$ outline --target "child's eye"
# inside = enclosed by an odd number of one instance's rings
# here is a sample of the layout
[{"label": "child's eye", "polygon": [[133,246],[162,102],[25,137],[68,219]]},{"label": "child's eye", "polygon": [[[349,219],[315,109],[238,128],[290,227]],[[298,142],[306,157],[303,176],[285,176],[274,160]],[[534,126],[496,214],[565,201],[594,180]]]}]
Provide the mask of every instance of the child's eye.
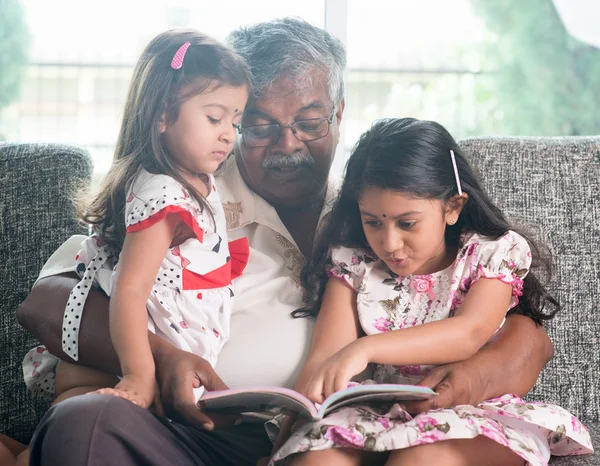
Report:
[{"label": "child's eye", "polygon": [[368,221],[364,221],[364,225],[368,226],[372,228],[375,228],[379,226],[380,222],[371,220],[366,220]]},{"label": "child's eye", "polygon": [[399,222],[400,229],[401,228],[407,230],[411,229],[417,223],[415,222]]},{"label": "child's eye", "polygon": [[216,119],[209,116],[208,117],[208,121],[209,119],[210,123],[215,124],[220,124],[221,122],[221,120],[220,119]]}]

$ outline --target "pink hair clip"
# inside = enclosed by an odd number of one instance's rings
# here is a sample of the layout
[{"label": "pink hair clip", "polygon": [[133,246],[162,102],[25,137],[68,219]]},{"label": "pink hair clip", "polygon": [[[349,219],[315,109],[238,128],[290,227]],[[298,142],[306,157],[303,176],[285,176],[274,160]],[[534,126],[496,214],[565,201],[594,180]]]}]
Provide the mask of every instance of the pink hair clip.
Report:
[{"label": "pink hair clip", "polygon": [[190,42],[186,42],[178,49],[173,58],[171,63],[171,67],[176,70],[181,68],[183,65],[183,61],[188,48],[191,45]]}]

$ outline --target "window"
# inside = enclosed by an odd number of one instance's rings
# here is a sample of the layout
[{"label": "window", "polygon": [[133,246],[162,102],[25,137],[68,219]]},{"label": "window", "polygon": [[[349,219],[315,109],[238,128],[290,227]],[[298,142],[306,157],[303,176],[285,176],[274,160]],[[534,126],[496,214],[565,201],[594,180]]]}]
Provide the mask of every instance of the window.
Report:
[{"label": "window", "polygon": [[538,135],[542,136],[600,134],[600,73],[596,71],[600,58],[600,50],[568,36],[551,0],[533,0],[518,4],[480,0],[306,0],[302,2],[283,2],[279,0],[233,0],[219,3],[190,0],[162,0],[149,4],[142,0],[110,0],[93,5],[75,0],[20,0],[32,35],[31,58],[18,100],[0,111],[0,138],[17,141],[61,142],[85,146],[91,151],[97,171],[105,171],[110,164],[132,68],[141,50],[155,34],[173,27],[193,27],[222,40],[232,30],[243,25],[285,16],[298,16],[337,35],[346,45],[348,56],[346,107],[334,170],[340,172],[353,144],[376,118],[408,116],[439,121],[459,139],[470,136],[491,135]]}]

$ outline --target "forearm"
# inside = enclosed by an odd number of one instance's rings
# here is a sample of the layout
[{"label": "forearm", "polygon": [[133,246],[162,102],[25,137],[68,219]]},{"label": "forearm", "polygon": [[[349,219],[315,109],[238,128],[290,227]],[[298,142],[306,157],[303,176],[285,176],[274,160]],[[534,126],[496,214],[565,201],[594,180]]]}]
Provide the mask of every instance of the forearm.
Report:
[{"label": "forearm", "polygon": [[467,318],[455,317],[408,328],[391,331],[368,336],[358,339],[354,344],[366,355],[370,363],[397,365],[438,365],[461,361],[472,357],[483,345],[489,338],[493,332],[492,327],[484,328]]},{"label": "forearm", "polygon": [[[108,313],[109,305],[109,299],[104,293],[96,289],[91,290],[85,305],[79,335],[79,361],[74,361],[62,351],[62,327],[64,311],[70,293],[80,280],[75,273],[52,276],[39,280],[34,286],[30,294],[17,310],[17,318],[20,324],[46,346],[51,353],[63,360],[95,368],[113,374],[121,374],[119,359],[113,347],[110,334]],[[152,333],[148,332],[151,349],[157,363],[168,356],[174,347]]]},{"label": "forearm", "polygon": [[536,383],[539,373],[553,356],[554,350],[551,342],[544,328],[535,324],[530,318],[519,315],[511,315],[507,319],[505,324],[488,343],[476,354],[465,362],[473,378],[480,379],[483,392],[480,399],[489,399],[508,393],[514,393],[520,396],[526,395]]},{"label": "forearm", "polygon": [[78,361],[74,361],[62,351],[62,329],[63,317],[67,301],[71,291],[80,280],[75,273],[52,276],[39,280],[34,286],[30,294],[17,311],[17,318],[20,324],[37,338],[53,354],[61,359],[116,374],[121,373],[118,359],[111,342],[108,319],[108,297],[102,292],[96,289],[91,290],[87,299],[81,319],[79,338],[79,356]]},{"label": "forearm", "polygon": [[121,370],[123,375],[133,375],[154,378],[155,367],[148,336],[148,316],[146,308],[146,301],[139,295],[122,290],[118,290],[112,295],[110,303],[110,329],[112,342],[120,361]]}]

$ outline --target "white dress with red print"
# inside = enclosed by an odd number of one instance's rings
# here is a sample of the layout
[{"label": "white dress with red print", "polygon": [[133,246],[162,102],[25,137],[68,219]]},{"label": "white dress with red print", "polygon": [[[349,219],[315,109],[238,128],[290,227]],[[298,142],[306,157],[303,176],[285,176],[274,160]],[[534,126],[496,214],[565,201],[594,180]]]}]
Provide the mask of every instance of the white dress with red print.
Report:
[{"label": "white dress with red print", "polygon": [[[202,209],[182,185],[169,176],[151,174],[142,170],[132,184],[126,202],[126,230],[128,234],[145,229],[160,221],[170,214],[178,215],[194,233],[193,237],[174,247],[169,248],[159,270],[147,302],[149,329],[178,348],[201,356],[214,366],[218,355],[229,336],[231,306],[234,295],[232,279],[240,275],[248,260],[248,245],[246,237],[228,244],[223,208],[211,174],[209,177],[210,192],[206,198],[212,210],[214,221],[209,212]],[[95,235],[85,240],[76,258],[78,272],[82,279],[72,292],[66,308],[63,325],[63,351],[77,361],[79,324],[83,307],[91,285],[99,286],[110,296],[116,270],[118,266],[115,255]]]},{"label": "white dress with red print", "polygon": [[[547,465],[550,455],[572,455],[592,453],[592,445],[588,431],[576,418],[562,408],[551,404],[527,402],[511,394],[474,406],[460,406],[423,413],[413,418],[398,404],[385,403],[343,407],[317,422],[297,421],[290,438],[272,458],[274,464],[294,453],[343,447],[380,451],[390,451],[450,439],[467,439],[482,435],[509,448],[531,465]],[[526,240],[515,232],[510,231],[497,241],[474,234],[463,235],[456,259],[448,268],[430,275],[397,276],[384,263],[368,251],[338,247],[333,250],[329,276],[343,280],[357,292],[357,308],[362,329],[368,335],[405,328],[452,317],[463,301],[471,286],[482,278],[498,279],[511,285],[513,289],[511,302],[507,311],[518,303],[525,276],[531,266],[531,253]],[[413,365],[408,366],[374,365],[374,380],[380,383],[418,383],[430,366]]]}]

